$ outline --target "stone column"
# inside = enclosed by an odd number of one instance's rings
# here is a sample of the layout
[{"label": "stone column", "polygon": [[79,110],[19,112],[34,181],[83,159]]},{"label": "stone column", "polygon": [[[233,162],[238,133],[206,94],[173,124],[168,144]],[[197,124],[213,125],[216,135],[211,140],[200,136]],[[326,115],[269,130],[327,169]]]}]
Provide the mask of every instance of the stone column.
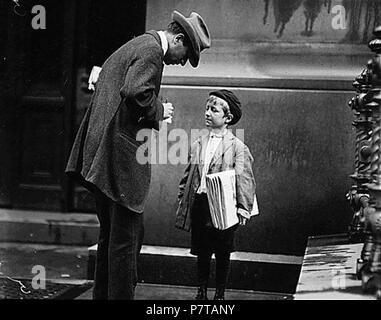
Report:
[{"label": "stone column", "polygon": [[361,269],[361,277],[363,290],[366,292],[376,292],[377,299],[381,299],[381,114],[381,29],[381,25],[373,31],[376,38],[369,43],[369,47],[376,54],[368,64],[368,69],[370,70],[372,90],[372,101],[367,105],[373,108],[373,125],[371,155],[371,169],[370,167],[372,182],[368,186],[370,194],[370,206],[365,212],[365,223],[368,234],[367,239],[364,244],[366,256],[366,260]]},{"label": "stone column", "polygon": [[353,84],[357,92],[355,97],[350,100],[349,105],[354,112],[356,118],[352,124],[356,129],[355,164],[355,170],[351,177],[354,181],[354,184],[348,193],[347,197],[354,212],[352,220],[348,230],[348,234],[350,242],[364,242],[364,209],[369,205],[369,192],[366,184],[371,183],[370,172],[370,166],[372,122],[371,116],[372,112],[368,105],[370,98],[370,74],[367,68],[356,79]]}]

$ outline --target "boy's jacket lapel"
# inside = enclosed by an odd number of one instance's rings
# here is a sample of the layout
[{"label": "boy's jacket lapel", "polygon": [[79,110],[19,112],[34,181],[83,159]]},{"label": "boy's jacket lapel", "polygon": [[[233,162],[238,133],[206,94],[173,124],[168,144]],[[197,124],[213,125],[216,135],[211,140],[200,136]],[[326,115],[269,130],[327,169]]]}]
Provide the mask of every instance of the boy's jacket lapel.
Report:
[{"label": "boy's jacket lapel", "polygon": [[202,135],[198,141],[199,145],[197,158],[198,162],[198,167],[197,165],[199,171],[200,177],[202,176],[203,164],[203,159],[205,159],[205,153],[207,144],[209,137],[209,135],[204,135],[203,137]]},{"label": "boy's jacket lapel", "polygon": [[[209,165],[209,169],[214,164],[218,163],[219,159],[233,146],[234,139],[234,135],[228,129],[228,132],[224,135],[222,140],[220,144],[219,144],[213,157]],[[208,141],[210,137],[209,134],[204,136],[203,136],[199,139],[198,158],[198,167],[200,175],[201,176],[202,176],[203,164],[202,160],[205,159],[205,152]]]},{"label": "boy's jacket lapel", "polygon": [[233,146],[234,138],[233,134],[229,131],[223,136],[223,138],[216,151],[210,163],[210,166],[219,162],[219,159]]}]

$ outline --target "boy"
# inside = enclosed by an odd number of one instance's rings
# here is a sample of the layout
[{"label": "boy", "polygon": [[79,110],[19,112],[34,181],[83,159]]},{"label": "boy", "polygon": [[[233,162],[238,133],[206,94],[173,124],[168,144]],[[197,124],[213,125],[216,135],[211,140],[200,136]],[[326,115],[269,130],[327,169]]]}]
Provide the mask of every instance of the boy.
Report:
[{"label": "boy", "polygon": [[[211,255],[215,253],[216,263],[216,285],[215,300],[224,300],[224,293],[226,285],[230,261],[230,254],[234,249],[234,236],[238,225],[244,225],[250,219],[254,201],[256,185],[252,169],[253,158],[247,146],[227,129],[228,125],[235,125],[240,119],[242,114],[240,102],[233,92],[224,89],[211,92],[206,104],[205,117],[205,124],[209,130],[209,134],[199,137],[192,145],[189,157],[189,162],[184,175],[180,182],[178,198],[179,206],[176,215],[176,227],[187,231],[191,230],[191,254],[197,255],[198,292],[195,298],[199,300],[207,300],[207,289],[210,269]],[[236,204],[239,223],[225,230],[215,229],[212,223],[206,191],[206,176],[205,175],[235,169],[236,179]]]}]

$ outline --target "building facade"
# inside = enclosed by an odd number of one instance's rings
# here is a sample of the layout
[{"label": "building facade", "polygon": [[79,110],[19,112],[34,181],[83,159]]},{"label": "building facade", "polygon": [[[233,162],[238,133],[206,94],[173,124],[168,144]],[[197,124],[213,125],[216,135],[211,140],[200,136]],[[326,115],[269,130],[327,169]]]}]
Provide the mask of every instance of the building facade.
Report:
[{"label": "building facade", "polygon": [[[66,0],[62,1],[33,0],[16,2],[9,0],[0,3],[0,42],[0,89],[0,142],[1,146],[0,169],[0,207],[67,212],[94,212],[94,203],[90,193],[65,178],[64,169],[75,134],[92,94],[86,90],[88,73],[93,65],[101,65],[108,55],[131,38],[151,29],[165,29],[173,9],[188,15],[192,10],[200,13],[207,23],[212,37],[212,48],[203,52],[199,68],[170,66],[165,67],[161,95],[175,105],[175,117],[167,132],[178,127],[187,131],[203,128],[203,110],[208,93],[216,88],[228,88],[236,92],[242,103],[244,116],[235,130],[243,129],[245,142],[250,148],[254,157],[254,172],[258,186],[259,216],[238,231],[237,246],[240,251],[258,252],[289,255],[303,255],[307,236],[345,232],[353,214],[345,196],[352,183],[348,175],[352,174],[354,134],[351,124],[352,113],[347,104],[353,94],[352,81],[370,57],[366,44],[372,37],[371,30],[379,22],[381,9],[377,1],[272,0],[251,0],[174,1],[157,0],[137,1]],[[189,235],[174,228],[177,186],[186,165],[167,163],[153,164],[151,189],[145,213],[146,230],[145,244],[188,247]],[[46,29],[34,29],[31,23],[36,14],[31,11],[36,4],[46,8]],[[176,142],[169,141],[168,149]]]}]

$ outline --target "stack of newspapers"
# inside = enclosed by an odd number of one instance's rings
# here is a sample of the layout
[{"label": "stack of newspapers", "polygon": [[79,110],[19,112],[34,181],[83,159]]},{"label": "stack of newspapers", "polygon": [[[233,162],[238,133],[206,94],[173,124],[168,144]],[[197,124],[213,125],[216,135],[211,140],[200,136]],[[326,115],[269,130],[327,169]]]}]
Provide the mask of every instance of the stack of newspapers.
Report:
[{"label": "stack of newspapers", "polygon": [[215,228],[222,230],[229,228],[239,222],[237,214],[236,203],[236,185],[235,170],[229,170],[207,175],[206,178],[206,187],[212,222]]},{"label": "stack of newspapers", "polygon": [[[236,199],[236,183],[235,170],[229,170],[207,175],[206,176],[207,194],[212,222],[215,228],[222,230],[228,229],[239,222],[237,214]],[[255,215],[259,214],[256,198],[256,195],[251,215]]]}]

